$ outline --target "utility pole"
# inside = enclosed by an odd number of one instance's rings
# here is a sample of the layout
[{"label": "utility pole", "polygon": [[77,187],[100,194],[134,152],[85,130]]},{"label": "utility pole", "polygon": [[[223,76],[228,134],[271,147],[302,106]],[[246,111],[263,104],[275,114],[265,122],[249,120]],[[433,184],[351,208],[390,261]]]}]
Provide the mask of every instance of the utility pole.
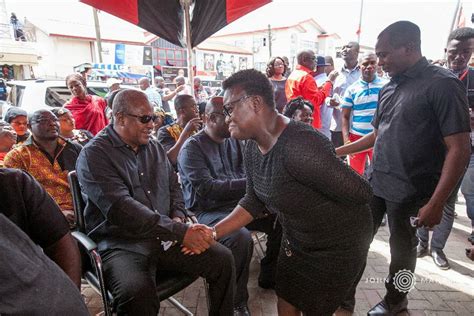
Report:
[{"label": "utility pole", "polygon": [[456,26],[456,21],[459,20],[458,17],[461,4],[461,0],[458,0],[457,2],[456,9],[453,16],[451,27],[449,31],[450,34],[455,28]]},{"label": "utility pole", "polygon": [[357,32],[358,38],[358,43],[360,43],[361,31],[362,24],[363,8],[364,0],[361,0],[360,14],[359,19],[359,23]]},{"label": "utility pole", "polygon": [[99,21],[98,16],[98,11],[96,8],[92,8],[93,10],[94,21],[96,34],[97,44],[98,51],[99,63],[101,63],[103,62],[102,57],[102,47],[101,38]]},{"label": "utility pole", "polygon": [[193,50],[191,38],[191,27],[190,12],[190,8],[192,1],[190,0],[181,0],[181,3],[184,8],[184,20],[186,41],[187,53],[188,75],[189,83],[192,87],[193,85],[194,76],[193,71]]},{"label": "utility pole", "polygon": [[271,26],[272,25],[268,24],[268,40],[269,56],[269,60],[272,56],[272,35]]}]

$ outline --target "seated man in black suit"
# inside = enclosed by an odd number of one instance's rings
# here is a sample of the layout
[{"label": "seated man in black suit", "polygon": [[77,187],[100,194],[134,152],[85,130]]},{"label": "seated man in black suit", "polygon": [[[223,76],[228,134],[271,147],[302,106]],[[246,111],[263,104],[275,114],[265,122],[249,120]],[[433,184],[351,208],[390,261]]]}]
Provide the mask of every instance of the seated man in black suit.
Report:
[{"label": "seated man in black suit", "polygon": [[[154,123],[154,115],[153,108],[143,92],[130,89],[126,89],[117,93],[113,102],[113,124],[108,126],[85,146],[78,159],[76,171],[82,190],[87,196],[85,211],[85,223],[88,234],[97,244],[103,260],[105,281],[112,293],[117,304],[117,315],[157,315],[160,305],[160,300],[156,293],[156,281],[155,276],[158,271],[180,272],[205,277],[209,285],[210,307],[209,315],[232,315],[233,287],[235,276],[231,252],[223,246],[214,242],[211,230],[203,225],[190,226],[185,221],[185,212],[181,189],[177,181],[177,177],[163,147],[155,140],[151,139]],[[190,250],[195,255],[186,255],[184,249]]]},{"label": "seated man in black suit", "polygon": [[[242,144],[238,141],[231,138],[223,111],[223,97],[214,97],[207,103],[205,111],[205,128],[185,142],[178,156],[178,167],[181,178],[186,207],[196,214],[199,222],[211,226],[215,224],[225,217],[234,209],[238,202],[245,195],[246,183],[243,161]],[[253,241],[249,230],[258,230],[268,234],[267,250],[265,258],[261,262],[261,272],[259,278],[259,285],[264,288],[272,288],[274,283],[274,270],[279,250],[281,238],[281,227],[273,214],[264,218],[256,220],[244,228],[219,240],[223,244],[233,251],[236,270],[236,280],[237,284],[234,302],[235,315],[244,315],[248,312],[247,303],[248,297],[247,284],[249,276],[249,265],[253,250]]]}]

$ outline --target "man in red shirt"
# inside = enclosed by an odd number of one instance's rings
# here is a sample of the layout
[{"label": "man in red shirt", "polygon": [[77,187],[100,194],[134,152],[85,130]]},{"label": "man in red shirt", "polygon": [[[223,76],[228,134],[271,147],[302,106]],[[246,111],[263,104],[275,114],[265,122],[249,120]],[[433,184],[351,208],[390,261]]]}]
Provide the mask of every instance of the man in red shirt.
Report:
[{"label": "man in red shirt", "polygon": [[294,71],[291,73],[287,80],[285,88],[285,92],[288,100],[301,96],[312,103],[314,107],[313,116],[313,127],[317,129],[321,128],[320,106],[324,101],[327,96],[329,96],[332,88],[332,82],[337,78],[337,73],[334,72],[329,74],[327,81],[319,90],[314,79],[312,73],[316,65],[316,57],[313,51],[309,50],[305,50],[298,53],[297,58],[297,64]]}]

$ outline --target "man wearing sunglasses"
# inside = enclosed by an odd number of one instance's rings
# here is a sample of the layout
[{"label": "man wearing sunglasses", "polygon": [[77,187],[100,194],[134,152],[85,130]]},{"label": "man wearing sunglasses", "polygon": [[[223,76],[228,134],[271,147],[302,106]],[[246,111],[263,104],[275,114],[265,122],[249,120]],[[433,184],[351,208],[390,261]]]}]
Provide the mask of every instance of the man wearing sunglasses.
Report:
[{"label": "man wearing sunglasses", "polygon": [[59,122],[56,116],[50,110],[38,110],[32,114],[28,126],[31,131],[31,136],[21,145],[13,149],[5,156],[4,163],[5,167],[10,168],[15,168],[24,170],[31,174],[46,190],[51,195],[62,211],[69,223],[71,228],[75,228],[75,218],[73,208],[72,196],[67,179],[67,175],[70,171],[75,170],[76,161],[82,148],[78,143],[67,141],[59,136]]},{"label": "man wearing sunglasses", "polygon": [[[85,210],[85,223],[90,237],[96,242],[103,261],[105,277],[117,302],[117,314],[122,315],[157,315],[160,305],[155,289],[155,281],[152,276],[159,270],[175,271],[205,277],[210,286],[210,315],[231,315],[233,311],[233,286],[235,277],[232,254],[226,247],[213,242],[211,230],[203,225],[188,226],[185,222],[186,214],[181,191],[176,175],[163,147],[155,140],[150,140],[153,129],[153,108],[143,92],[129,89],[118,92],[113,102],[113,124],[108,126],[83,149],[77,162],[77,175],[83,191],[88,197]],[[182,246],[196,254],[191,256],[185,255]]]}]

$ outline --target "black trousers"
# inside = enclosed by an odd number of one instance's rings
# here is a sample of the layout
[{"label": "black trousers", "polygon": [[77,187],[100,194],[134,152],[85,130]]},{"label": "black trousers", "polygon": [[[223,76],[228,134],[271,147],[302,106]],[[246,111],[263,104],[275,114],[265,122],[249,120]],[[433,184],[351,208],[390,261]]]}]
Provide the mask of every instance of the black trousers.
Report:
[{"label": "black trousers", "polygon": [[342,135],[342,131],[331,131],[331,140],[335,148],[339,147],[343,145],[344,145],[343,137]]},{"label": "black trousers", "polygon": [[[263,281],[274,281],[281,240],[281,227],[276,219],[276,215],[271,215],[265,218],[255,220],[245,227],[235,232],[220,239],[219,242],[231,250],[233,255],[236,272],[236,288],[234,300],[234,307],[246,306],[249,298],[247,287],[249,276],[249,267],[253,252],[254,244],[251,235],[251,231],[259,231],[267,234],[267,248],[265,257],[261,261],[261,269],[259,278]],[[212,226],[216,224],[222,219],[226,217],[229,213],[227,210],[220,212],[203,212],[198,214],[197,218],[200,223]]]},{"label": "black trousers", "polygon": [[[416,217],[420,208],[427,202],[427,200],[404,203],[399,203],[391,202],[379,197],[374,196],[371,202],[371,208],[374,226],[373,237],[375,235],[385,214],[387,214],[390,234],[389,242],[391,255],[391,259],[389,267],[389,274],[385,286],[387,291],[384,299],[391,304],[396,304],[402,301],[406,296],[408,292],[398,290],[394,283],[394,278],[396,273],[404,269],[414,272],[416,265],[416,248],[418,244],[418,239],[416,235],[416,229],[410,225],[410,216]],[[362,276],[365,265],[356,281],[350,289],[345,302],[340,306],[353,312],[355,304],[355,296],[356,288]]]},{"label": "black trousers", "polygon": [[235,276],[232,254],[227,248],[219,244],[215,244],[202,254],[198,255],[185,255],[181,253],[181,247],[177,245],[169,248],[166,252],[161,248],[148,256],[130,251],[119,249],[106,250],[102,255],[105,281],[108,288],[112,293],[117,304],[117,315],[157,315],[160,307],[160,301],[156,294],[156,272],[171,271],[182,272],[201,276],[205,278],[209,284],[210,308],[209,315],[233,315],[233,303]]}]

